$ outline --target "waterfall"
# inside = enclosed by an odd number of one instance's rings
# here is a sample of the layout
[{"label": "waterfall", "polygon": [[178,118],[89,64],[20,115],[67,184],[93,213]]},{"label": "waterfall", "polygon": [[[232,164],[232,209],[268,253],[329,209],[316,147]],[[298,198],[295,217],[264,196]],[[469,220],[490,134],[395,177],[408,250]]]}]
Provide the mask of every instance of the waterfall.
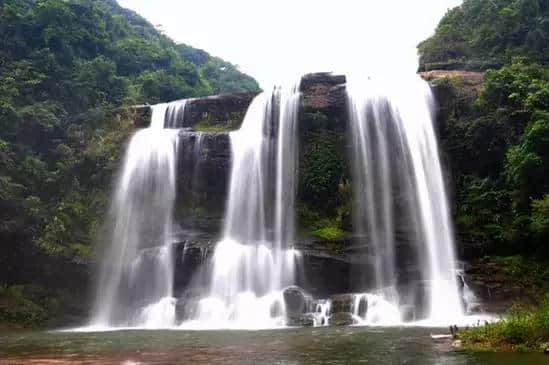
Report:
[{"label": "waterfall", "polygon": [[[425,313],[400,314],[411,319],[427,319],[433,322],[445,323],[463,315],[457,282],[453,235],[436,139],[431,120],[433,98],[427,84],[418,78],[410,81],[404,80],[393,88],[388,84],[380,85],[370,80],[353,83],[353,78],[348,83],[349,127],[352,144],[354,193],[354,226],[359,240],[367,246],[366,275],[372,279],[367,286],[380,297],[376,300],[387,308],[387,302],[402,308],[413,307],[416,312],[421,311],[416,307],[425,307]],[[391,314],[391,318],[378,318],[378,322],[395,322],[394,311],[380,311]]]},{"label": "waterfall", "polygon": [[[330,300],[306,296],[308,313],[296,313],[286,297],[290,287],[296,288],[296,267],[302,259],[300,253],[293,249],[295,238],[295,209],[298,160],[298,115],[301,98],[299,83],[290,88],[277,87],[255,97],[249,106],[240,129],[229,134],[232,160],[224,218],[219,239],[211,255],[203,255],[200,268],[188,277],[176,276],[174,244],[186,239],[188,221],[182,222],[183,212],[201,208],[204,198],[195,193],[202,176],[201,153],[207,154],[209,139],[205,133],[182,128],[187,104],[185,100],[152,106],[151,127],[136,132],[128,144],[106,222],[106,247],[100,259],[101,266],[91,328],[174,328],[193,329],[226,328],[253,329],[282,327],[310,319],[317,326],[329,325],[333,310],[342,310]],[[431,117],[433,99],[428,85],[419,79],[401,80],[398,86],[350,79],[347,88],[353,191],[352,207],[354,236],[352,248],[362,263],[356,277],[360,291],[351,295],[350,314],[356,325],[399,325],[405,322],[436,324],[456,323],[463,314],[463,302],[458,287],[467,285],[457,281],[453,235],[437,144]],[[179,220],[174,223],[174,210]]]},{"label": "waterfall", "polygon": [[294,236],[294,204],[296,185],[297,131],[296,126],[299,103],[299,85],[290,89],[275,88],[272,92],[264,92],[256,97],[250,105],[240,129],[230,134],[232,157],[230,184],[222,240],[218,242],[212,257],[210,287],[206,297],[199,300],[192,314],[182,325],[186,328],[269,328],[283,326],[285,319],[285,306],[281,290],[293,283],[295,252],[291,248]]},{"label": "waterfall", "polygon": [[101,266],[96,298],[92,320],[92,327],[165,327],[173,325],[175,320],[174,300],[172,296],[173,284],[173,255],[171,246],[173,222],[173,211],[176,192],[176,168],[179,130],[164,128],[168,126],[175,126],[178,118],[177,114],[184,110],[185,101],[152,106],[151,127],[136,132],[129,143],[113,197],[110,211],[106,220],[107,234],[105,251],[100,259]]}]

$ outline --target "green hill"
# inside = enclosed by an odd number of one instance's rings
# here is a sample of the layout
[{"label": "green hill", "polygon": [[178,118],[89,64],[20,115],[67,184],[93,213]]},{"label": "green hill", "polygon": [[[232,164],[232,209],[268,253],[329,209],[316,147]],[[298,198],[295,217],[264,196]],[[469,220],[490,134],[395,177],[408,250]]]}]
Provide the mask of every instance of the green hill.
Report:
[{"label": "green hill", "polygon": [[131,131],[131,115],[121,106],[147,103],[236,91],[255,91],[260,89],[255,79],[240,72],[237,67],[198,49],[175,43],[134,12],[120,7],[114,0],[5,0],[0,2],[0,310],[0,322],[41,323],[57,310],[68,315],[81,312],[78,296],[70,295],[78,288],[82,288],[89,277],[85,263],[90,259],[93,243],[108,204],[108,194],[123,142]]},{"label": "green hill", "polygon": [[543,63],[549,62],[549,56],[547,52],[549,41],[549,2],[542,0],[465,0],[461,6],[449,10],[440,22],[433,36],[420,43],[419,48],[421,70],[438,69],[457,69],[482,70],[493,67],[497,67],[510,62],[513,56],[526,57],[529,61]]}]

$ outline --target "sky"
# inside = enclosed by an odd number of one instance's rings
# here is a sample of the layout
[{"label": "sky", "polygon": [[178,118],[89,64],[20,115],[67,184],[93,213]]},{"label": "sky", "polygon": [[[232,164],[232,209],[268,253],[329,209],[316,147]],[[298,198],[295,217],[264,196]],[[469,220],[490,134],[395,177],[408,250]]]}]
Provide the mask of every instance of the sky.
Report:
[{"label": "sky", "polygon": [[179,43],[183,43],[199,48],[239,66],[240,70],[254,77],[265,90],[274,84],[284,84],[296,79],[300,75],[311,72],[361,73],[365,75],[415,73],[417,66],[417,44],[433,33],[440,19],[448,9],[460,4],[461,0],[203,0],[118,0],[121,6],[132,9],[163,30],[170,37]]}]

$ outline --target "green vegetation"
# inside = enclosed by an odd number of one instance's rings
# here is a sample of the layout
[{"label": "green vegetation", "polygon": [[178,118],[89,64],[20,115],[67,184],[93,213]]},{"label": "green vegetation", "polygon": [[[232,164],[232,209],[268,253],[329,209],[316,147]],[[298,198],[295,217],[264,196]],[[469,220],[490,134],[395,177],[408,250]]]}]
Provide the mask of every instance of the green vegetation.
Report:
[{"label": "green vegetation", "polygon": [[524,287],[530,288],[535,290],[536,288],[543,289],[547,289],[547,285],[549,285],[549,260],[541,261],[537,258],[532,258],[519,255],[504,257],[497,257],[493,260],[502,265],[504,273],[514,280],[512,281]]},{"label": "green vegetation", "polygon": [[[191,47],[176,44],[135,13],[122,8],[113,0],[8,0],[0,2],[0,282],[7,289],[0,291],[0,301],[21,307],[6,318],[0,318],[33,325],[47,318],[38,308],[48,311],[56,306],[40,304],[29,291],[17,288],[39,287],[47,296],[62,297],[60,291],[83,291],[89,276],[86,265],[91,259],[93,242],[108,207],[108,193],[125,141],[133,129],[131,109],[124,106],[158,102],[230,91],[255,91],[259,89],[257,83],[230,64]],[[32,311],[41,312],[36,315],[24,314]],[[86,309],[84,305],[80,305],[80,313]]]},{"label": "green vegetation", "polygon": [[513,57],[518,56],[526,57],[531,62],[545,63],[549,61],[547,46],[549,42],[549,4],[543,0],[465,0],[462,5],[448,11],[439,24],[434,35],[421,43],[419,47],[421,69],[461,68],[472,70],[484,70],[491,67],[499,67],[510,62]]},{"label": "green vegetation", "polygon": [[13,286],[9,287],[4,285],[0,287],[0,322],[6,324],[10,324],[28,326],[34,326],[42,322],[47,319],[47,311],[44,307],[48,304],[42,289],[38,287],[26,286]]},{"label": "green vegetation", "polygon": [[492,323],[487,323],[481,326],[471,328],[459,333],[460,338],[464,341],[465,348],[488,351],[501,350],[528,351],[545,351],[549,346],[549,296],[546,296],[538,308],[528,308],[517,305],[513,307],[505,318],[498,322]]},{"label": "green vegetation", "polygon": [[337,240],[341,239],[345,237],[345,232],[339,228],[338,222],[328,221],[327,225],[313,231],[313,235],[322,239],[327,240]]},{"label": "green vegetation", "polygon": [[347,179],[346,144],[345,133],[332,117],[320,111],[305,114],[300,122],[300,155],[298,197],[298,220],[303,234],[312,235],[325,240],[338,240],[344,238],[350,227],[350,185]]},{"label": "green vegetation", "polygon": [[500,281],[519,288],[525,293],[527,297],[521,298],[516,298],[526,302],[531,301],[536,302],[543,298],[544,294],[549,290],[549,259],[530,255],[515,255],[511,256],[486,256],[482,258],[476,263],[476,267],[482,271],[478,273],[479,280],[489,280]]},{"label": "green vegetation", "polygon": [[207,118],[200,121],[193,126],[193,129],[200,132],[227,132],[235,130],[239,128],[239,123],[243,120],[244,116],[243,113],[237,112],[229,113],[229,117],[227,123],[221,124],[212,120],[212,116],[208,113]]},{"label": "green vegetation", "polygon": [[455,212],[458,231],[463,241],[490,244],[501,254],[534,253],[547,254],[546,240],[548,212],[546,195],[549,191],[549,104],[549,68],[535,64],[527,64],[523,59],[515,59],[512,64],[486,72],[484,85],[478,97],[471,101],[469,108],[459,107],[449,113],[448,124],[442,134],[442,143],[449,156],[456,191]]}]

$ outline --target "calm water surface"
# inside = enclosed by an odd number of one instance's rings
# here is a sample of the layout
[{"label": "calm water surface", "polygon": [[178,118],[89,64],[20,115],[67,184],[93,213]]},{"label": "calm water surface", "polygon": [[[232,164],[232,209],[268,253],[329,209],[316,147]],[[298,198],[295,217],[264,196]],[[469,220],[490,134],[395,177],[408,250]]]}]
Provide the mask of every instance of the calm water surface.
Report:
[{"label": "calm water surface", "polygon": [[549,356],[541,354],[496,354],[490,353],[474,354],[452,350],[448,342],[435,342],[429,336],[431,332],[444,332],[421,328],[312,328],[258,331],[123,331],[92,333],[47,332],[0,332],[0,364],[223,364],[278,364],[282,365],[315,364],[386,364],[427,365],[435,364],[462,365],[468,364],[506,365],[511,364],[530,365],[549,364]]}]

